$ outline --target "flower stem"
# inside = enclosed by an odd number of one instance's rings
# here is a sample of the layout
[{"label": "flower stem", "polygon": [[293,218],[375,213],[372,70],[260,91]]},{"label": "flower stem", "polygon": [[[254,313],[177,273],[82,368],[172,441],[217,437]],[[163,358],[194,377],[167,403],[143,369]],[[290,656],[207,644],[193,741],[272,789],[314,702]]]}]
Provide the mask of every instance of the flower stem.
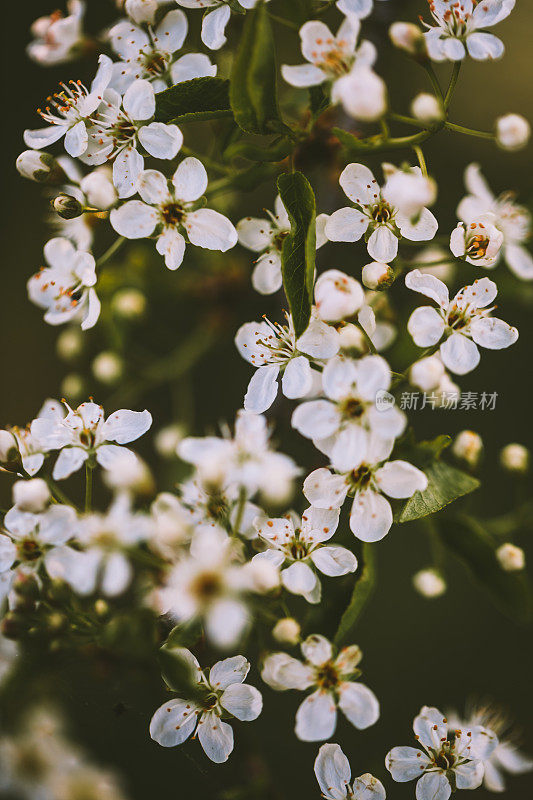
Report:
[{"label": "flower stem", "polygon": [[85,466],[85,475],[86,479],[85,490],[85,513],[91,511],[92,503],[92,466],[90,466],[88,461],[86,461]]},{"label": "flower stem", "polygon": [[414,145],[413,148],[414,152],[416,153],[420,168],[424,176],[427,178],[428,174],[427,167],[424,155],[422,149],[419,145]]},{"label": "flower stem", "polygon": [[446,94],[444,98],[444,106],[445,110],[448,110],[454,93],[461,69],[462,61],[457,61],[454,65],[452,73]]},{"label": "flower stem", "polygon": [[115,241],[96,262],[96,266],[100,268],[108,262],[121,248],[125,242],[127,238],[120,236]]},{"label": "flower stem", "polygon": [[431,63],[428,61],[423,64],[424,68],[427,73],[436,94],[443,100],[444,96],[440,83]]},{"label": "flower stem", "polygon": [[445,127],[450,130],[467,135],[490,140],[494,140],[495,138],[494,134],[490,132],[480,131],[473,129],[468,128],[464,126],[458,125],[454,123],[446,122]]}]

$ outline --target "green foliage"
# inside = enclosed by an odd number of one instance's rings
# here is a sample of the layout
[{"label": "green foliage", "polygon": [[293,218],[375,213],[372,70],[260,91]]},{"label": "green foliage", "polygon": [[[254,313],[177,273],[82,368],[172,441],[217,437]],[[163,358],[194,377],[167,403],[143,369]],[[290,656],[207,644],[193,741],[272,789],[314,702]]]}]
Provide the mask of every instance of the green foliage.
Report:
[{"label": "green foliage", "polygon": [[375,543],[363,543],[362,553],[363,557],[363,567],[355,583],[351,599],[342,616],[334,638],[334,643],[340,647],[353,641],[353,634],[357,622],[375,587],[376,575],[376,564]]},{"label": "green foliage", "polygon": [[330,99],[329,94],[325,86],[323,84],[310,87],[309,91],[310,107],[313,119],[315,120],[330,106]]},{"label": "green foliage", "polygon": [[233,117],[229,97],[229,81],[218,77],[201,77],[181,82],[166,90],[156,95],[156,121],[167,123],[178,123],[188,121],[208,120],[223,117]]},{"label": "green foliage", "polygon": [[178,694],[180,697],[194,701],[201,701],[205,696],[205,692],[195,679],[192,667],[182,654],[179,647],[173,647],[165,645],[159,650],[159,660],[162,676],[168,687]]},{"label": "green foliage", "polygon": [[296,23],[299,27],[308,20],[313,18],[313,0],[281,0],[274,7],[275,13],[287,20]]},{"label": "green foliage", "polygon": [[230,84],[230,100],[235,119],[241,129],[249,133],[266,134],[281,130],[283,124],[280,119],[277,100],[277,72],[273,32],[266,5],[262,3],[246,15],[240,42],[233,65]]},{"label": "green foliage", "polygon": [[407,522],[436,513],[457,499],[476,490],[481,485],[478,479],[439,460],[435,460],[431,465],[424,470],[428,480],[428,486],[424,492],[417,491],[405,504],[398,518],[399,523]]},{"label": "green foliage", "polygon": [[301,335],[306,329],[310,319],[313,290],[316,250],[316,205],[313,190],[306,177],[300,172],[282,174],[278,179],[278,190],[291,222],[291,232],[284,240],[281,252],[283,284],[293,319],[296,335]]},{"label": "green foliage", "polygon": [[524,572],[508,572],[503,569],[496,556],[497,545],[478,521],[466,516],[451,519],[446,517],[440,521],[439,536],[447,548],[463,561],[479,584],[488,591],[495,603],[508,614],[520,621],[524,622],[530,619],[532,608],[532,598],[531,587]]},{"label": "green foliage", "polygon": [[268,144],[257,144],[250,142],[234,142],[228,146],[224,152],[224,158],[229,159],[236,157],[244,158],[259,162],[276,162],[284,159],[293,151],[293,145],[288,139],[284,137]]}]

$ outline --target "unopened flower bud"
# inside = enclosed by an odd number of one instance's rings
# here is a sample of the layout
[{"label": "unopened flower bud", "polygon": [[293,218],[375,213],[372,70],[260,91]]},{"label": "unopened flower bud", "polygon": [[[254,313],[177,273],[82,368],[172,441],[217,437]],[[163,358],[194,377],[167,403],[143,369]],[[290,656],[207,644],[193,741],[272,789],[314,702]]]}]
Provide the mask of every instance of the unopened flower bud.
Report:
[{"label": "unopened flower bud", "polygon": [[75,197],[61,192],[53,201],[53,207],[57,214],[64,219],[70,220],[78,217],[83,214],[83,206]]},{"label": "unopened flower bud", "polygon": [[516,443],[512,443],[502,448],[500,455],[500,461],[503,468],[509,472],[524,473],[528,471],[529,467],[530,454],[528,449],[522,445]]},{"label": "unopened flower bud", "polygon": [[366,340],[362,331],[359,327],[351,323],[347,323],[339,331],[340,350],[345,351],[355,351],[359,353],[363,352],[366,347]]},{"label": "unopened flower bud", "polygon": [[25,178],[39,182],[45,182],[48,178],[55,164],[55,159],[47,153],[33,150],[27,150],[19,155],[16,162],[16,166],[19,173]]},{"label": "unopened flower bud", "polygon": [[370,122],[379,119],[385,112],[387,108],[387,92],[385,82],[372,69],[365,67],[359,67],[334,82],[332,89],[332,103],[340,102],[348,115],[360,121]]},{"label": "unopened flower bud", "polygon": [[496,123],[496,140],[500,147],[506,150],[518,150],[526,146],[529,140],[531,132],[531,128],[529,123],[523,116],[513,113],[497,118]]},{"label": "unopened flower bud", "polygon": [[154,439],[155,448],[159,455],[165,458],[174,458],[179,444],[186,435],[183,426],[177,424],[167,426],[159,430]]},{"label": "unopened flower bud", "polygon": [[434,569],[424,569],[416,573],[413,577],[413,586],[418,593],[427,598],[436,598],[443,595],[446,591],[447,587],[445,580],[439,572]]},{"label": "unopened flower bud", "polygon": [[10,431],[4,430],[0,430],[0,463],[4,466],[11,463],[20,461],[20,454],[17,442],[14,436]]},{"label": "unopened flower bud", "polygon": [[127,13],[134,22],[138,24],[145,22],[151,24],[154,22],[155,14],[158,8],[158,0],[126,0],[125,5],[125,9]]},{"label": "unopened flower bud", "polygon": [[299,623],[293,618],[288,617],[280,620],[277,622],[272,631],[273,636],[279,643],[293,644],[297,644],[300,639],[301,629]]},{"label": "unopened flower bud", "polygon": [[432,391],[438,387],[445,372],[444,365],[438,356],[434,355],[419,360],[412,365],[409,372],[409,377],[410,383],[425,392]]},{"label": "unopened flower bud", "polygon": [[144,461],[137,456],[133,459],[130,452],[123,455],[118,456],[112,470],[106,470],[104,473],[104,481],[109,488],[115,490],[125,490],[134,492],[141,495],[150,495],[154,490],[154,483],[150,470]]},{"label": "unopened flower bud", "polygon": [[68,328],[61,332],[56,342],[56,349],[59,356],[67,361],[75,358],[81,354],[83,347],[83,335],[80,328]]},{"label": "unopened flower bud", "polygon": [[368,289],[381,291],[391,286],[394,280],[394,270],[390,265],[379,262],[371,262],[363,267],[362,272],[362,282]]},{"label": "unopened flower bud", "polygon": [[496,555],[500,564],[504,570],[510,572],[523,570],[525,567],[525,553],[521,548],[509,543],[505,543],[496,550]]},{"label": "unopened flower bud", "polygon": [[85,384],[83,378],[79,375],[75,373],[69,373],[63,380],[61,384],[61,394],[67,398],[75,400],[81,397],[85,392]]},{"label": "unopened flower bud", "polygon": [[146,307],[146,298],[139,290],[132,288],[126,288],[116,292],[112,300],[112,307],[117,315],[125,319],[134,319],[140,317],[144,314]]},{"label": "unopened flower bud", "polygon": [[411,104],[411,112],[415,118],[427,123],[439,121],[443,119],[444,112],[441,104],[434,95],[427,93],[419,93],[413,100]]},{"label": "unopened flower bud", "polygon": [[459,433],[455,439],[451,450],[458,459],[467,463],[470,467],[475,468],[479,462],[483,448],[483,442],[481,436],[473,431],[466,430]]},{"label": "unopened flower bud", "polygon": [[109,605],[104,599],[100,598],[96,600],[94,607],[96,614],[100,617],[105,617],[109,612]]},{"label": "unopened flower bud", "polygon": [[360,309],[364,302],[364,294],[361,284],[355,279],[336,269],[331,269],[323,273],[318,279],[315,286],[315,301],[319,317],[323,320],[329,322],[334,322],[351,317]]},{"label": "unopened flower bud", "polygon": [[20,480],[14,483],[12,490],[13,502],[18,509],[25,512],[39,513],[45,510],[51,499],[50,491],[45,481],[40,478],[34,478],[29,480]]},{"label": "unopened flower bud", "polygon": [[398,21],[392,24],[389,29],[389,36],[394,46],[404,51],[415,58],[423,58],[427,57],[427,50],[424,35],[421,29],[416,24]]},{"label": "unopened flower bud", "polygon": [[92,371],[97,380],[104,384],[114,384],[119,381],[123,373],[124,365],[123,361],[116,353],[106,351],[99,354],[92,362]]}]

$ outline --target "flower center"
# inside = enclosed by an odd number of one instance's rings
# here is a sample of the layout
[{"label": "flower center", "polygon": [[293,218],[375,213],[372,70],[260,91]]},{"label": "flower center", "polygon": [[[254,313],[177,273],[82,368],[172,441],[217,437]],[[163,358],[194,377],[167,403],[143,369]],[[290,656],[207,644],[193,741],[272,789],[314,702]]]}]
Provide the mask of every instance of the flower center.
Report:
[{"label": "flower center", "polygon": [[385,201],[381,200],[381,201],[370,209],[370,214],[373,220],[379,224],[385,224],[391,221],[393,216],[393,213],[390,207]]},{"label": "flower center", "polygon": [[38,542],[31,538],[27,538],[17,543],[17,552],[20,560],[26,562],[33,562],[39,559],[42,554],[42,549]]},{"label": "flower center", "polygon": [[328,662],[319,668],[316,677],[316,685],[323,689],[328,690],[335,688],[339,682],[339,678],[337,670],[332,662]]},{"label": "flower center", "polygon": [[171,203],[164,206],[161,211],[161,214],[164,224],[169,227],[177,227],[181,222],[184,216],[184,212],[182,207],[175,203]]},{"label": "flower center", "polygon": [[474,235],[469,241],[466,252],[471,259],[480,259],[485,257],[490,242],[488,238],[481,235]]},{"label": "flower center", "polygon": [[349,476],[349,481],[351,484],[353,489],[363,489],[368,486],[372,478],[372,471],[368,466],[363,464],[358,468],[352,471]]},{"label": "flower center", "polygon": [[167,71],[168,63],[168,55],[155,50],[151,52],[141,54],[141,63],[146,73],[150,75],[157,76],[163,75]]},{"label": "flower center", "polygon": [[203,572],[198,575],[191,585],[191,593],[195,596],[202,602],[208,602],[220,594],[222,587],[222,583],[219,574],[215,572]]},{"label": "flower center", "polygon": [[351,397],[353,398],[348,398],[341,402],[340,407],[340,414],[346,419],[356,419],[361,417],[364,412],[364,404],[357,398]]}]

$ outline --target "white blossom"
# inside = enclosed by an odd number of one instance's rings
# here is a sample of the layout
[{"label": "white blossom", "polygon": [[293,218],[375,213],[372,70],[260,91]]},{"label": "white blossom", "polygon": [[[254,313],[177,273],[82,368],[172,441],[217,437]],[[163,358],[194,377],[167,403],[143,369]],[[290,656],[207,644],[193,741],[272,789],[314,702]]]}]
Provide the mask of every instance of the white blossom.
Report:
[{"label": "white blossom", "polygon": [[245,721],[253,721],[261,714],[263,701],[261,694],[255,687],[244,684],[250,668],[249,662],[241,655],[232,656],[214,664],[207,677],[192,653],[184,648],[175,648],[173,653],[184,660],[190,667],[193,684],[197,684],[194,700],[177,698],[167,701],[155,712],[150,723],[150,736],[163,747],[173,747],[183,743],[194,734],[198,739],[206,755],[215,763],[225,763],[233,750],[234,744],[233,730],[230,724],[222,720],[223,716]]},{"label": "white blossom", "polygon": [[[396,256],[398,251],[398,241],[403,237],[412,241],[426,241],[433,238],[438,228],[437,220],[427,208],[422,208],[419,215],[414,221],[407,215],[386,201],[371,171],[363,164],[349,164],[343,171],[339,180],[340,185],[354,206],[340,209],[332,214],[326,224],[325,234],[332,241],[356,242],[365,234],[369,256],[379,262],[389,264]],[[413,167],[410,171],[417,176],[419,168]]]},{"label": "white blossom", "polygon": [[188,26],[187,19],[182,11],[176,9],[168,12],[155,28],[149,27],[147,31],[142,27],[127,20],[121,21],[111,28],[109,35],[112,47],[120,59],[113,67],[113,77],[110,85],[120,93],[124,92],[135,79],[145,79],[152,82],[155,92],[159,92],[181,81],[216,75],[217,69],[203,53],[189,53],[175,60],[175,53],[181,49],[186,39]]},{"label": "white blossom", "polygon": [[411,747],[395,747],[386,756],[386,766],[395,781],[402,782],[417,779],[416,796],[418,800],[447,800],[455,789],[475,789],[482,784],[484,772],[484,764],[491,756],[498,744],[498,739],[493,731],[478,724],[465,726],[451,731],[448,725],[448,721],[437,708],[424,706],[414,721],[413,726],[416,738],[423,749],[418,749]]},{"label": "white blossom", "polygon": [[529,469],[530,453],[527,447],[517,443],[511,443],[502,448],[500,455],[500,463],[504,469],[512,473],[526,473]]},{"label": "white blossom", "polygon": [[496,217],[493,213],[488,212],[470,221],[468,225],[460,222],[453,231],[450,238],[450,249],[455,257],[462,258],[473,265],[487,268],[491,268],[496,265],[504,239],[503,233],[496,226]]},{"label": "white blossom", "polygon": [[478,164],[470,164],[465,171],[465,183],[469,194],[462,199],[457,209],[457,215],[467,226],[489,213],[493,215],[491,225],[497,228],[502,234],[502,248],[495,256],[496,262],[502,252],[505,261],[516,276],[524,280],[533,280],[533,257],[526,245],[531,235],[531,214],[527,208],[516,203],[512,191],[505,192],[497,197],[493,194],[484,177]]},{"label": "white blossom", "polygon": [[91,166],[97,166],[113,159],[113,181],[120,198],[127,198],[136,193],[140,176],[144,169],[144,158],[140,151],[141,147],[149,156],[164,160],[171,160],[175,158],[183,142],[183,135],[176,125],[153,121],[156,109],[155,94],[153,84],[144,79],[139,79],[130,84],[123,97],[113,89],[109,88],[105,91],[91,125],[88,130],[88,142],[86,150],[81,155],[84,162]]},{"label": "white blossom", "polygon": [[424,491],[427,487],[427,477],[423,472],[404,460],[388,460],[393,446],[393,440],[387,440],[372,434],[367,440],[365,449],[360,448],[356,436],[353,441],[357,444],[351,451],[341,452],[337,461],[332,464],[335,471],[325,468],[315,469],[305,480],[303,490],[308,501],[315,507],[326,509],[341,508],[347,496],[353,497],[350,519],[350,528],[356,537],[363,541],[372,542],[381,540],[390,530],[393,520],[392,508],[387,497],[395,499],[407,499],[417,491]]},{"label": "white blossom", "polygon": [[329,360],[322,374],[322,382],[325,399],[310,400],[299,405],[293,413],[292,424],[301,434],[312,440],[317,448],[328,455],[337,468],[342,471],[350,469],[365,460],[374,440],[379,438],[386,442],[392,441],[403,433],[406,423],[405,414],[393,404],[387,402],[384,408],[377,401],[388,392],[392,377],[390,367],[380,355],[369,355],[358,360],[337,356]]},{"label": "white blossom", "polygon": [[378,699],[367,686],[354,680],[361,674],[358,666],[363,656],[358,646],[352,645],[344,648],[334,657],[333,646],[324,636],[313,634],[300,644],[304,662],[283,653],[272,653],[265,658],[261,675],[264,681],[274,689],[280,691],[291,689],[303,691],[312,688],[313,692],[302,702],[297,712],[295,732],[298,738],[304,741],[317,741],[330,738],[336,730],[338,707],[353,726],[360,730],[370,727],[378,720],[380,711]]},{"label": "white blossom", "polygon": [[469,465],[470,467],[475,468],[478,464],[482,455],[483,449],[483,441],[481,436],[476,432],[469,430],[462,430],[455,438],[452,447],[452,451],[455,457]]},{"label": "white blossom", "polygon": [[97,280],[95,259],[90,253],[79,250],[67,239],[59,237],[48,241],[44,249],[44,256],[48,266],[43,268],[28,280],[27,287],[30,300],[45,310],[44,321],[52,325],[58,325],[74,321],[80,321],[82,330],[86,330],[96,325],[100,312],[100,302],[94,288]]},{"label": "white blossom", "polygon": [[510,572],[520,571],[524,569],[526,564],[525,554],[522,548],[521,548],[508,542],[499,546],[496,551],[496,555],[501,566],[505,571]]},{"label": "white blossom", "polygon": [[434,180],[424,175],[419,167],[404,169],[400,169],[389,163],[382,165],[386,180],[382,190],[382,198],[406,217],[415,222],[425,207],[433,204],[436,200],[437,188]]},{"label": "white blossom", "polygon": [[519,150],[526,146],[530,138],[531,132],[531,127],[529,122],[522,116],[518,114],[510,113],[497,118],[495,128],[496,141],[502,149],[512,151]]},{"label": "white blossom", "polygon": [[229,219],[218,212],[199,206],[198,202],[207,190],[207,173],[201,162],[191,156],[182,161],[175,172],[170,183],[163,174],[155,170],[145,170],[139,174],[138,189],[141,199],[128,201],[111,212],[111,223],[118,233],[130,239],[149,237],[156,233],[156,250],[164,256],[166,266],[173,271],[182,264],[186,245],[185,234],[191,244],[208,249],[225,252],[237,244],[237,232]]},{"label": "white blossom", "polygon": [[327,322],[336,322],[353,316],[363,307],[365,300],[365,295],[360,283],[340,270],[330,269],[321,274],[315,284],[315,302],[318,315],[321,319]]},{"label": "white blossom", "polygon": [[37,130],[25,130],[24,141],[28,147],[38,150],[48,147],[65,136],[65,150],[73,157],[78,157],[86,153],[89,143],[89,129],[92,123],[92,118],[102,101],[103,94],[111,79],[112,71],[112,60],[102,53],[99,59],[99,68],[89,90],[80,82],[71,81],[67,84],[61,83],[61,90],[53,95],[44,111],[39,110],[40,115],[50,126]]},{"label": "white blossom", "polygon": [[31,33],[35,38],[27,47],[28,55],[36,62],[46,65],[53,65],[66,62],[74,58],[84,41],[82,25],[85,11],[85,3],[81,0],[67,0],[67,9],[68,13],[65,17],[59,10],[47,16],[43,16],[34,21],[31,27]]},{"label": "white blossom", "polygon": [[412,580],[415,590],[424,597],[433,599],[441,596],[446,592],[447,586],[445,581],[440,572],[431,568],[419,570],[414,576]]},{"label": "white blossom", "polygon": [[310,507],[303,512],[301,519],[295,513],[289,513],[285,518],[257,520],[256,525],[259,536],[267,547],[265,551],[254,556],[253,562],[266,560],[280,570],[282,585],[291,593],[301,595],[310,603],[319,603],[321,598],[321,584],[315,570],[330,577],[340,576],[353,572],[357,569],[357,560],[353,553],[344,547],[336,545],[324,545],[335,533],[339,518],[339,509],[325,510]]},{"label": "white blossom", "polygon": [[[262,294],[272,294],[282,287],[281,257],[281,251],[285,238],[290,232],[290,224],[289,217],[280,196],[276,195],[274,207],[274,213],[267,211],[269,218],[263,218],[247,217],[240,220],[236,227],[239,242],[243,247],[260,254],[256,262],[252,275],[252,283],[255,290]],[[316,248],[320,248],[327,240],[324,231],[325,224],[328,218],[326,214],[317,215],[316,224]]]},{"label": "white blossom", "polygon": [[32,434],[44,451],[61,450],[52,471],[54,479],[65,479],[80,468],[89,459],[94,460],[105,469],[111,469],[118,458],[129,453],[131,458],[135,458],[134,453],[121,446],[140,437],[150,428],[152,421],[151,414],[146,410],[140,412],[125,410],[114,411],[105,421],[103,407],[93,402],[84,402],[74,410],[65,403],[68,413],[63,418],[55,417],[40,417],[33,421],[30,429]]},{"label": "white blossom", "polygon": [[461,0],[461,2],[450,2],[450,0],[428,0],[430,11],[437,26],[424,25],[429,30],[425,33],[426,45],[430,58],[436,61],[461,61],[467,53],[475,60],[483,60],[499,58],[504,54],[504,45],[495,35],[485,30],[506,18],[514,8],[515,0]]},{"label": "white blossom", "polygon": [[313,387],[313,372],[311,364],[329,359],[336,354],[339,348],[339,338],[335,329],[318,319],[315,312],[306,330],[300,337],[296,338],[292,318],[288,315],[286,326],[266,320],[258,323],[252,322],[243,324],[236,334],[235,341],[240,354],[257,369],[251,379],[244,400],[244,408],[259,414],[265,411],[273,404],[278,392],[278,376],[282,377],[281,383],[283,394],[292,399],[305,396]]},{"label": "white blossom", "polygon": [[46,481],[40,478],[34,478],[29,480],[20,480],[15,482],[12,488],[13,504],[19,511],[35,513],[41,513],[46,509],[51,499],[50,491]]},{"label": "white blossom", "polygon": [[435,95],[427,93],[419,93],[413,100],[410,107],[414,117],[424,122],[429,123],[440,121],[443,117],[443,109],[441,103]]},{"label": "white blossom", "polygon": [[491,309],[487,307],[493,302],[497,294],[497,285],[488,278],[483,278],[460,290],[450,302],[447,286],[436,277],[422,273],[417,269],[407,273],[405,281],[407,287],[431,298],[438,304],[438,310],[428,306],[419,307],[412,313],[408,323],[408,330],[418,347],[433,347],[443,340],[439,349],[441,358],[445,366],[453,373],[463,375],[473,370],[481,360],[478,345],[490,349],[501,349],[511,346],[518,338],[518,331],[501,320],[490,316]]},{"label": "white blossom", "polygon": [[353,785],[350,785],[351,777],[351,770],[349,762],[339,745],[329,743],[321,746],[314,764],[315,774],[324,798],[328,800],[385,800],[386,792],[381,782],[368,772],[354,779]]}]

